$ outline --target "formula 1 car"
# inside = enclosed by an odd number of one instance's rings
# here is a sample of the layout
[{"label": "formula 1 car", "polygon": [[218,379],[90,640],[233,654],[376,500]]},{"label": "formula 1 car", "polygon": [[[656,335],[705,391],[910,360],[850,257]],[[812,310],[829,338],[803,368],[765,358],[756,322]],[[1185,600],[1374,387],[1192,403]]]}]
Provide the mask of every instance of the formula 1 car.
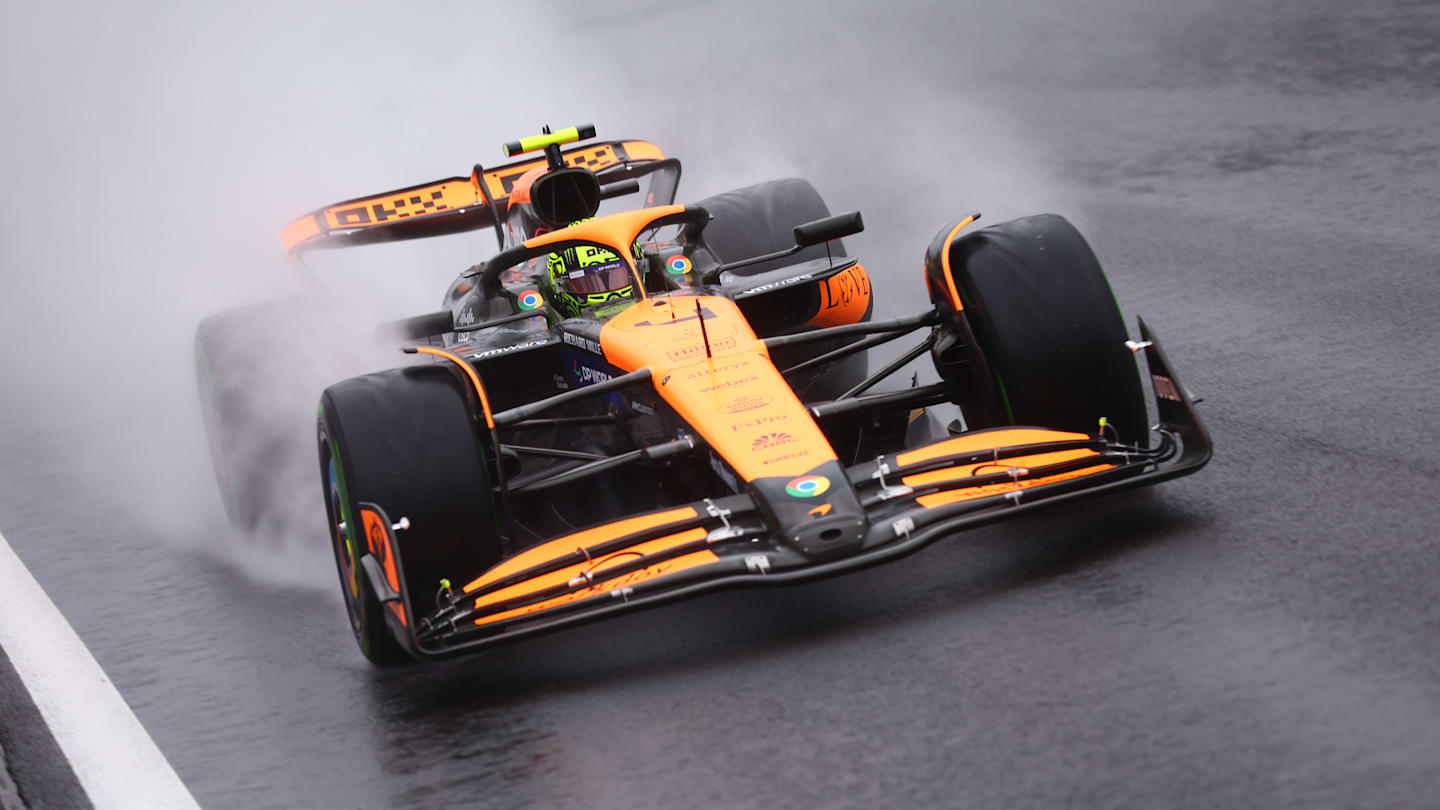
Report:
[{"label": "formula 1 car", "polygon": [[[942,227],[923,257],[929,304],[910,316],[873,320],[871,275],[838,241],[864,228],[858,211],[834,216],[804,180],[773,181],[682,206],[673,203],[681,166],[650,143],[630,140],[561,147],[595,137],[588,125],[507,143],[505,155],[544,154],[462,177],[339,203],[296,220],[283,235],[292,252],[494,227],[500,251],[454,280],[442,310],[391,325],[415,363],[330,384],[319,400],[318,449],[332,545],[352,629],[364,655],[377,664],[452,656],[721,587],[798,582],[896,559],[953,532],[1038,508],[1186,475],[1207,464],[1212,448],[1192,402],[1144,321],[1131,341],[1098,260],[1079,233],[1062,217],[1042,214],[977,230],[973,213]],[[648,182],[642,207],[596,216],[602,201],[639,193],[641,178]],[[1152,384],[1157,423],[1152,429],[1134,355],[1143,352]],[[927,409],[957,404],[964,423],[927,427]],[[898,372],[927,355],[938,381],[922,385]],[[577,252],[606,258],[599,270],[567,270],[561,257]],[[896,354],[893,343],[909,336],[915,345]],[[871,373],[870,353],[888,360]]]}]

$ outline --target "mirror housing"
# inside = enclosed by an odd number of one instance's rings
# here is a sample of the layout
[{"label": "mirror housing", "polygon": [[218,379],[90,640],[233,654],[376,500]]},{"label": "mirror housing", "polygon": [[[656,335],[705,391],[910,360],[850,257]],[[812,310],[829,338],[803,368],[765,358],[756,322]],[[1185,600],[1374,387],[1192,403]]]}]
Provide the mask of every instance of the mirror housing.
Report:
[{"label": "mirror housing", "polygon": [[634,193],[638,193],[640,189],[639,182],[634,179],[627,179],[602,185],[600,188],[600,200],[606,200]]},{"label": "mirror housing", "polygon": [[710,271],[703,279],[703,283],[716,283],[723,271],[731,271],[740,268],[793,255],[808,247],[861,232],[864,228],[863,220],[859,211],[852,211],[796,226],[793,230],[795,245],[787,249],[724,264]]},{"label": "mirror housing", "polygon": [[836,215],[797,226],[792,230],[797,247],[804,248],[856,234],[865,230],[861,214],[858,210]]}]

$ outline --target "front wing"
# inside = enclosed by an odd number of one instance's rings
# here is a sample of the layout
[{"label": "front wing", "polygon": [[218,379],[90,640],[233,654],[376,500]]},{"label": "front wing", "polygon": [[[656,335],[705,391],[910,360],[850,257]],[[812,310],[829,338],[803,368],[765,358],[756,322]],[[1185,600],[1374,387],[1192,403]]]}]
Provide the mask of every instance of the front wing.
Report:
[{"label": "front wing", "polygon": [[1096,436],[1027,427],[987,429],[888,455],[846,469],[871,524],[858,550],[838,559],[815,560],[776,540],[749,495],[740,494],[637,515],[568,535],[526,550],[459,589],[445,583],[435,596],[405,593],[402,561],[392,522],[379,504],[360,504],[370,552],[361,563],[385,610],[391,630],[409,652],[420,659],[450,656],[720,588],[800,582],[863,568],[907,555],[955,531],[1009,518],[1041,507],[1158,482],[1195,472],[1209,461],[1212,445],[1187,392],[1171,371],[1163,352],[1142,321],[1139,327],[1155,394],[1159,446],[1145,451]]}]

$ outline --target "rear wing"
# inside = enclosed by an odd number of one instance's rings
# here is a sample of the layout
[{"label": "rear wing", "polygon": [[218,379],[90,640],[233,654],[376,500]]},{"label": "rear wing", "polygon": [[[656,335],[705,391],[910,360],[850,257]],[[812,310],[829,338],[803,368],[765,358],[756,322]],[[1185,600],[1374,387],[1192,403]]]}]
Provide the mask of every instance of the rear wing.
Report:
[{"label": "rear wing", "polygon": [[[469,177],[455,177],[336,203],[293,220],[281,233],[286,250],[297,253],[314,248],[333,248],[442,235],[495,226],[497,214],[502,216],[515,183],[525,172],[548,165],[545,155],[484,170],[479,165]],[[565,164],[583,167],[599,173],[617,166],[625,168],[668,160],[658,147],[646,141],[630,140],[589,144],[562,151]],[[643,172],[622,172],[612,179],[624,179]],[[670,202],[656,200],[657,205]]]}]

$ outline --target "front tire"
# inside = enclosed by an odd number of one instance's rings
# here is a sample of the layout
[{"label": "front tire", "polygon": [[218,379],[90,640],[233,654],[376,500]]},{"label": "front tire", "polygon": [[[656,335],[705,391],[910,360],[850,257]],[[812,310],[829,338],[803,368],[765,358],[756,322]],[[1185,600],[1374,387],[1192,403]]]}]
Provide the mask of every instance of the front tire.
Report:
[{"label": "front tire", "polygon": [[[951,351],[964,355],[962,362],[946,362],[944,340],[936,356],[941,373],[957,384],[959,401],[969,429],[1015,425],[1030,425],[1094,434],[1103,416],[1125,443],[1145,446],[1149,434],[1144,395],[1122,317],[1105,274],[1088,243],[1064,217],[1048,214],[1009,221],[961,236],[946,245],[950,229],[942,229],[926,256],[932,296],[951,328]],[[943,274],[942,252],[948,249],[951,273],[963,307],[957,314],[945,299],[947,287]]]},{"label": "front tire", "polygon": [[481,426],[477,426],[468,383],[447,366],[427,365],[388,370],[353,378],[327,388],[321,398],[318,431],[319,456],[332,544],[352,630],[364,656],[380,666],[409,659],[387,624],[401,622],[400,615],[378,601],[359,563],[366,552],[360,527],[359,503],[377,503],[392,519],[409,518],[412,528],[396,535],[404,578],[401,583],[417,613],[429,612],[441,578],[451,578],[457,586],[499,562],[502,551]]}]

